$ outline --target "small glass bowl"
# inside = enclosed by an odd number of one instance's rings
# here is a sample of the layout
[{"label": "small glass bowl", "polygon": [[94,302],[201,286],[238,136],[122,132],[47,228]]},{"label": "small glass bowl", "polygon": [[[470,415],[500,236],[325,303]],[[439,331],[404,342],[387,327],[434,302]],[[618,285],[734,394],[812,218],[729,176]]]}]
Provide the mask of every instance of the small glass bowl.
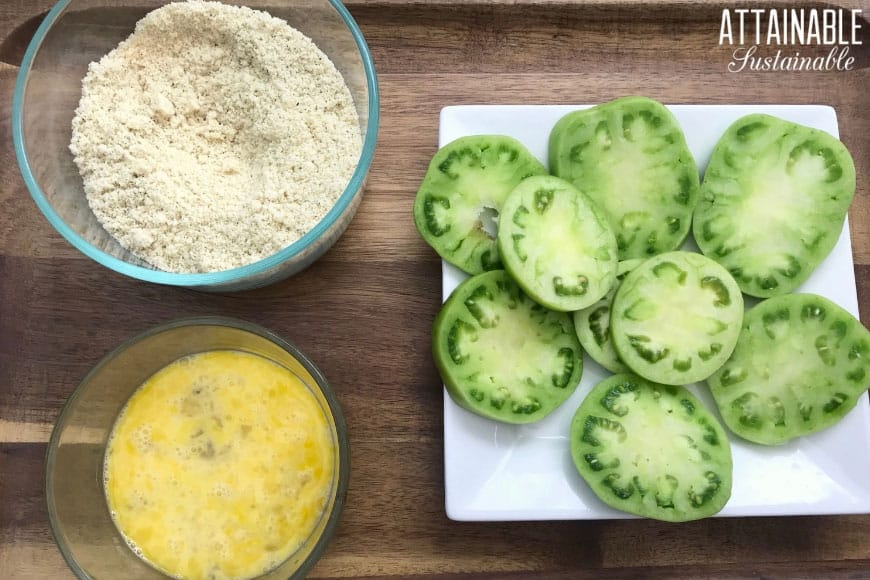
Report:
[{"label": "small glass bowl", "polygon": [[36,32],[23,57],[13,96],[12,125],[14,148],[23,179],[37,205],[54,228],[82,253],[108,268],[139,280],[224,293],[268,285],[303,270],[332,246],[346,229],[361,201],[365,180],[373,157],[379,124],[379,97],[377,79],[371,55],[359,27],[340,0],[255,0],[229,3],[264,10],[304,33],[329,57],[346,80],[358,112],[363,143],[360,159],[346,188],[328,214],[300,239],[270,256],[252,264],[220,272],[184,274],[158,271],[125,249],[104,230],[87,203],[80,175],[69,150],[72,119],[81,95],[81,84],[90,62],[99,60],[133,32],[136,23],[147,13],[169,2],[158,0],[138,0],[120,5],[113,1],[61,0],[52,8]]},{"label": "small glass bowl", "polygon": [[344,505],[349,475],[349,448],[345,423],[339,403],[324,377],[314,364],[295,347],[270,331],[246,322],[220,317],[173,320],[128,340],[106,356],[87,374],[68,400],[57,421],[50,439],[46,461],[46,498],[51,529],[60,550],[71,569],[80,578],[167,578],[136,556],[118,531],[110,514],[103,485],[103,468],[108,438],[119,414],[134,391],[155,372],[184,356],[215,350],[237,350],[261,356],[290,370],[305,384],[320,403],[334,439],[334,476],[326,509],[311,534],[298,550],[279,566],[260,578],[301,578],[314,566],[334,532]]}]

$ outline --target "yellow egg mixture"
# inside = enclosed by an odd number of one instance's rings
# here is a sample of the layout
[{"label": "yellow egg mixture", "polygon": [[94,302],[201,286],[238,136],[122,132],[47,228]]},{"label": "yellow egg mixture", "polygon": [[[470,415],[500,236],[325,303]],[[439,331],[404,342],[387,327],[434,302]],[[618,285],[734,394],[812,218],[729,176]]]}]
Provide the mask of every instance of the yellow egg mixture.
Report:
[{"label": "yellow egg mixture", "polygon": [[135,392],[120,415],[109,440],[104,469],[106,497],[116,525],[139,556],[171,576],[183,578],[247,578],[268,572],[294,552],[316,525],[327,503],[334,472],[334,442],[322,407],[302,382],[290,371],[259,356],[235,351],[212,351],[180,359],[157,372]]}]

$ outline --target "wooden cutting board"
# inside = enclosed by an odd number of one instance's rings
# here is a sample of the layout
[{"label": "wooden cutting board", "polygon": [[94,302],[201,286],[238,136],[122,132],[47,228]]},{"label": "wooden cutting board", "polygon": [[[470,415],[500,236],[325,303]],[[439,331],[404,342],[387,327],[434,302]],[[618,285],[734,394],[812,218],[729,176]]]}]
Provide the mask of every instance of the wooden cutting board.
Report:
[{"label": "wooden cutting board", "polygon": [[139,283],[107,270],[79,254],[53,230],[32,202],[14,163],[10,124],[11,94],[22,52],[50,2],[17,0],[0,5],[0,375],[0,578],[65,578],[71,576],[51,537],[43,495],[43,461],[52,423],[77,382],[102,355],[128,337],[158,323],[181,316],[212,314],[234,316],[267,326],[297,344],[316,361],[334,386],[347,415],[352,451],[352,478],[340,528],[311,577],[554,577],[558,578],[664,576],[870,577],[870,516],[714,519],[678,525],[647,521],[592,521],[513,523],[458,523],[447,520],[444,510],[441,384],[430,357],[429,328],[441,301],[440,261],[416,234],[411,217],[412,198],[436,146],[438,113],[446,105],[477,103],[595,103],[628,94],[644,94],[667,103],[713,104],[756,103],[828,104],[836,108],[842,139],[853,153],[859,178],[850,221],[860,308],[866,324],[870,309],[870,25],[864,22],[864,45],[852,47],[856,69],[849,72],[730,73],[731,48],[718,45],[721,5],[688,1],[663,4],[636,2],[622,3],[355,1],[349,5],[373,52],[382,95],[380,137],[365,196],[356,218],[338,244],[309,270],[289,280],[258,291],[220,296]]}]

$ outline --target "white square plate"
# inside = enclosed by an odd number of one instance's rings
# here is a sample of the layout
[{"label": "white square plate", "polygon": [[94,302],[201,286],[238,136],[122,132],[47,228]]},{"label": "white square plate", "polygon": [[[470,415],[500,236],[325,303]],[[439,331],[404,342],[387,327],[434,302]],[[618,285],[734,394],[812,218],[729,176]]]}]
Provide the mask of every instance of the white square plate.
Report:
[{"label": "white square plate", "polygon": [[[602,519],[630,517],[598,501],[577,473],[570,457],[567,433],[574,412],[592,386],[610,374],[585,355],[582,382],[565,404],[537,424],[518,426],[501,424],[478,417],[459,407],[444,392],[445,469],[446,513],[453,520],[476,521]],[[719,516],[747,516],[870,513],[870,405],[865,391],[854,410],[832,428],[775,448],[755,445],[731,436],[734,464],[733,496]],[[546,165],[548,133],[560,116],[585,106],[480,106],[450,106],[441,111],[439,141],[441,146],[461,136],[477,134],[504,134],[518,139]],[[706,106],[679,105],[668,107],[679,120],[702,175],[716,141],[733,121],[749,113],[768,113],[839,136],[835,110],[825,106]],[[858,308],[848,221],[833,251],[798,291],[811,292],[827,297],[857,317]],[[444,300],[466,275],[446,262],[443,267],[443,294]],[[715,413],[715,406],[706,386],[691,385],[691,389]]]}]

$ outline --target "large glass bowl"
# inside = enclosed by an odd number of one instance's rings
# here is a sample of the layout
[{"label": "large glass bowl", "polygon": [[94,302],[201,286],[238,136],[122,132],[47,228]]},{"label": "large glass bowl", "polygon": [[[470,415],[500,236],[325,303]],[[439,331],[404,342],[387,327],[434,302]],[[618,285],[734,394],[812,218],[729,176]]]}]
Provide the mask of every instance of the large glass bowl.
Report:
[{"label": "large glass bowl", "polygon": [[349,449],[344,419],[338,401],[320,371],[295,347],[269,331],[249,323],[225,318],[210,317],[174,321],[148,331],[129,340],[107,355],[85,376],[62,410],[50,439],[46,462],[46,497],[51,528],[60,550],[78,578],[166,578],[162,574],[138,558],[125,542],[113,522],[105,496],[102,473],[107,441],[117,417],[131,395],[144,381],[160,369],[184,356],[214,350],[238,350],[262,356],[290,370],[304,383],[319,402],[334,439],[334,475],[325,510],[309,538],[280,566],[262,578],[301,578],[316,562],[333,533],[343,508],[349,476]]},{"label": "large glass bowl", "polygon": [[84,254],[111,269],[134,278],[157,283],[194,288],[207,291],[234,291],[264,286],[301,271],[331,247],[347,227],[361,200],[364,183],[373,157],[379,121],[378,85],[371,56],[358,26],[340,0],[260,0],[224,2],[268,11],[308,36],[331,59],[346,81],[358,112],[364,147],[352,178],[334,206],[314,228],[297,241],[265,259],[245,266],[215,273],[187,274],[171,273],[154,269],[119,245],[101,226],[86,200],[81,179],[68,147],[71,139],[71,122],[81,94],[81,84],[90,62],[98,60],[133,32],[135,23],[148,12],[167,3],[159,0],[126,0],[122,1],[60,0],[48,14],[34,36],[24,56],[14,91],[12,121],[14,147],[23,178],[37,205],[60,234]]}]

